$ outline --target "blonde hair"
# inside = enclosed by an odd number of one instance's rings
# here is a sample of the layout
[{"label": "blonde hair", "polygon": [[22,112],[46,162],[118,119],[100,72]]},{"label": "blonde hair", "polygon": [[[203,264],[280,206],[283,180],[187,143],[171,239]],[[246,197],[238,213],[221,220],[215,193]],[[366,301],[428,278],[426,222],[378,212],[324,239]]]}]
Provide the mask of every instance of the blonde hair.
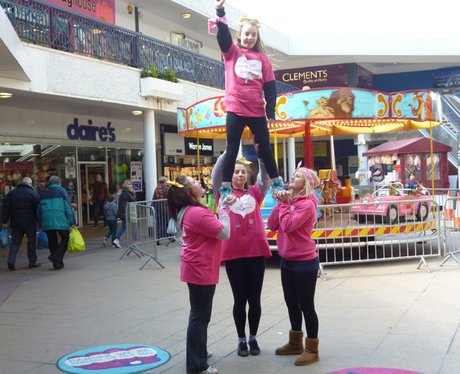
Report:
[{"label": "blonde hair", "polygon": [[[313,194],[314,194],[313,190],[320,185],[320,180],[317,174],[314,170],[302,167],[303,168],[298,168],[295,172],[300,174],[302,177],[304,181],[304,186],[302,190],[295,196],[308,197]],[[309,175],[306,174],[308,173]]]},{"label": "blonde hair", "polygon": [[132,183],[130,179],[126,179],[122,184],[122,188],[127,188],[128,184],[131,184]]},{"label": "blonde hair", "polygon": [[252,49],[253,50],[257,52],[264,53],[265,55],[265,48],[264,44],[261,39],[260,32],[260,28],[261,24],[257,19],[253,19],[246,16],[242,16],[241,18],[240,16],[239,22],[240,26],[236,34],[236,42],[239,47],[242,47],[241,39],[241,35],[242,29],[244,25],[248,24],[256,28],[257,30],[257,39],[255,44]]}]

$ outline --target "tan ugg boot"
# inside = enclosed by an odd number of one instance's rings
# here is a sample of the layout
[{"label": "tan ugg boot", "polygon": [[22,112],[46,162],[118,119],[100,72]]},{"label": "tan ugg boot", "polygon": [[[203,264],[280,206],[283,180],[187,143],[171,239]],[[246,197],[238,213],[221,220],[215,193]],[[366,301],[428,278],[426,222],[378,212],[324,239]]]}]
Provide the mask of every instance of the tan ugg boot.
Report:
[{"label": "tan ugg boot", "polygon": [[303,342],[303,331],[297,331],[289,330],[289,339],[288,343],[276,349],[275,354],[278,355],[289,355],[300,354],[304,351]]},{"label": "tan ugg boot", "polygon": [[302,366],[314,363],[315,362],[319,361],[319,354],[318,349],[319,341],[316,337],[316,339],[306,338],[305,341],[305,351],[296,359],[295,364],[297,366]]}]

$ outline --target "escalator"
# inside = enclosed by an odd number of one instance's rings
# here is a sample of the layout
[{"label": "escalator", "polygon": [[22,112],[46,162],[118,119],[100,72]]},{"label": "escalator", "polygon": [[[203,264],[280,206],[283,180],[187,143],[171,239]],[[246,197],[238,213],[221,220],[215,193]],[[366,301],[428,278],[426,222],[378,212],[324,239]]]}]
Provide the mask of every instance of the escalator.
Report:
[{"label": "escalator", "polygon": [[[443,143],[452,147],[452,151],[448,155],[448,160],[455,168],[459,168],[459,159],[458,154],[459,150],[460,128],[460,99],[458,96],[450,94],[441,94],[442,107],[443,113],[443,120],[440,126],[432,128],[433,139],[439,142]],[[419,130],[422,135],[429,138],[430,134],[429,130],[423,129],[425,130]]]}]

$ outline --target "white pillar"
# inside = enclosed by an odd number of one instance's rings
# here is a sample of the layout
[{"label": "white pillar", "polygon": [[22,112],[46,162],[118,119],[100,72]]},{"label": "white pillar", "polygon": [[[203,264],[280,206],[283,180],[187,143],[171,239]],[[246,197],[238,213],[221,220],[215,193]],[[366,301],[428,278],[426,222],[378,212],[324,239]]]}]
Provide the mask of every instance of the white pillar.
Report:
[{"label": "white pillar", "polygon": [[154,190],[157,182],[157,169],[156,146],[156,139],[155,116],[154,110],[144,110],[144,161],[143,166],[145,189],[145,196],[146,200],[152,199]]},{"label": "white pillar", "polygon": [[293,138],[288,138],[288,179],[293,175],[296,167],[295,162],[296,159],[295,154],[295,139]]}]

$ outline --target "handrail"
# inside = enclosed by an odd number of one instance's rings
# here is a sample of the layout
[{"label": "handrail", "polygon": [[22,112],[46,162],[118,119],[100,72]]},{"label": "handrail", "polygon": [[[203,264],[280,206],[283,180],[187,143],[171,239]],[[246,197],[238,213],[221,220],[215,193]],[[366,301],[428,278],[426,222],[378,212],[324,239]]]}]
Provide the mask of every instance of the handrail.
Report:
[{"label": "handrail", "polygon": [[[225,76],[224,67],[222,62],[124,28],[117,26],[36,0],[0,0],[0,4],[16,31],[20,39],[36,44],[48,46],[53,48],[139,68],[148,67],[154,63],[158,71],[163,71],[169,68],[173,69],[177,78],[212,87],[224,89]],[[277,81],[277,91],[281,93],[293,91],[295,87]]]}]

